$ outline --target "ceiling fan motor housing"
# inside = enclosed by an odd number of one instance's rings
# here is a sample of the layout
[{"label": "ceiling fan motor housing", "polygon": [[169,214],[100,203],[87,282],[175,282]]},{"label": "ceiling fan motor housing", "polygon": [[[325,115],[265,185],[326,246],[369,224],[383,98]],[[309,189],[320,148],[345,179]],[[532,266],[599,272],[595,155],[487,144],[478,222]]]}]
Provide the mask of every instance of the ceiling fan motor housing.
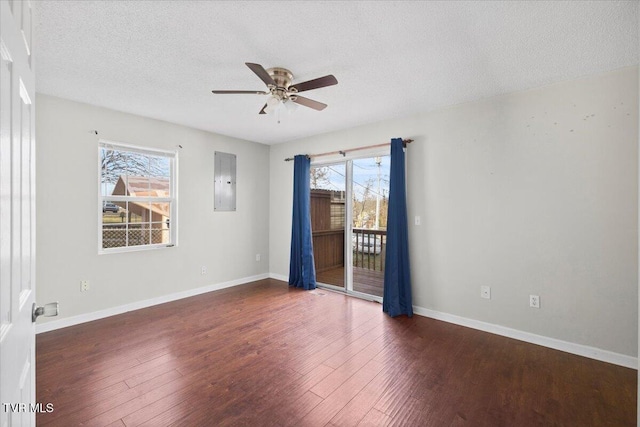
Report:
[{"label": "ceiling fan motor housing", "polygon": [[273,96],[281,100],[289,98],[289,92],[298,92],[293,87],[290,91],[289,88],[293,80],[293,75],[288,69],[277,67],[266,69],[268,74],[272,77],[276,84],[276,87],[270,87],[270,90]]}]

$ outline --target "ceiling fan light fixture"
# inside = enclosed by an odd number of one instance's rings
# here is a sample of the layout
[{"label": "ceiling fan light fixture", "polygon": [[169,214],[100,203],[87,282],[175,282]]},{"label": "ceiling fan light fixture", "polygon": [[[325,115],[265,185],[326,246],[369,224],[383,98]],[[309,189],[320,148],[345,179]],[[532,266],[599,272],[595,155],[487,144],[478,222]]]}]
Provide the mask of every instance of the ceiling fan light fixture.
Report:
[{"label": "ceiling fan light fixture", "polygon": [[275,111],[279,104],[279,99],[274,96],[269,96],[269,97],[266,102],[266,108],[264,109],[265,113],[270,114],[271,114]]},{"label": "ceiling fan light fixture", "polygon": [[270,96],[267,100],[267,105],[271,107],[273,107],[277,106],[278,102],[280,101],[277,97],[273,96]]},{"label": "ceiling fan light fixture", "polygon": [[289,114],[290,114],[297,110],[298,106],[291,98],[289,98],[284,101],[283,100],[285,108]]}]

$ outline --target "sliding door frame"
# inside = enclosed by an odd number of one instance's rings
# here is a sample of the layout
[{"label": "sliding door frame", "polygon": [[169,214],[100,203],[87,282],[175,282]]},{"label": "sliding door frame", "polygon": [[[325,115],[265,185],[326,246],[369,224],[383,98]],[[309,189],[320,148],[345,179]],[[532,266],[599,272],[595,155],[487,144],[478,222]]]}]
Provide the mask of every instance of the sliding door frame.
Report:
[{"label": "sliding door frame", "polygon": [[322,283],[316,283],[319,287],[367,300],[382,303],[383,298],[377,296],[356,291],[353,290],[353,226],[353,161],[355,160],[390,155],[388,150],[378,149],[352,156],[347,155],[343,157],[328,159],[321,161],[311,161],[311,167],[319,167],[343,164],[345,165],[345,218],[344,241],[344,284],[344,288],[334,285]]}]

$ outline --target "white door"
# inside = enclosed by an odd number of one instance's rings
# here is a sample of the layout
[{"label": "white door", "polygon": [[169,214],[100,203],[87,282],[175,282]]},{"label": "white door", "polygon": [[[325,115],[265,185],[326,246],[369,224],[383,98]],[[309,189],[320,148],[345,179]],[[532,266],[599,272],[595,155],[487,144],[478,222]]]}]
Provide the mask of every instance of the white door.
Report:
[{"label": "white door", "polygon": [[0,0],[0,48],[1,56],[0,79],[0,281],[0,426],[35,426],[35,325],[32,321],[32,306],[35,296],[35,191],[34,172],[35,160],[34,115],[35,85],[31,45],[32,23],[32,2],[15,0]]}]

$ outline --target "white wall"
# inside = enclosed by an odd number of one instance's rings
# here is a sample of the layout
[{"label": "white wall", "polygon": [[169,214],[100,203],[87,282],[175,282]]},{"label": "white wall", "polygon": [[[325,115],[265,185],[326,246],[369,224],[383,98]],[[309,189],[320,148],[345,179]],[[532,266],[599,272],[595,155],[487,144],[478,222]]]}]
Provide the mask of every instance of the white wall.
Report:
[{"label": "white wall", "polygon": [[[39,303],[60,301],[60,318],[42,319],[39,323],[98,311],[179,292],[268,273],[268,204],[269,146],[213,134],[159,121],[42,95],[37,96],[37,298]],[[184,147],[179,150],[179,246],[172,248],[126,253],[98,255],[97,180],[97,148],[98,138],[163,149],[176,149],[178,143]],[[213,212],[213,180],[214,150],[237,154],[237,212]],[[91,289],[87,292],[80,292],[80,280],[89,280]],[[208,266],[208,275],[201,275],[201,266]],[[262,255],[260,263],[254,260],[257,253]],[[92,133],[93,128],[99,131],[98,137]]]},{"label": "white wall", "polygon": [[[638,390],[637,395],[637,425],[640,425],[640,370],[638,370],[638,375],[637,386]],[[639,317],[639,324],[638,331],[639,335],[638,340],[639,350],[638,348],[638,353],[640,356],[640,315]],[[637,17],[640,23],[640,2],[638,2],[637,7]],[[638,42],[640,47],[640,25],[638,28]],[[640,247],[639,250],[639,265],[638,263],[639,271],[640,276]],[[638,144],[640,147],[640,133],[639,131],[638,140]],[[640,66],[638,69],[638,77],[640,81]],[[640,312],[640,294],[639,296],[638,307]],[[640,107],[639,109],[639,114],[638,119],[640,123]],[[637,222],[640,224],[640,215]],[[640,290],[640,282],[637,284]],[[639,174],[639,181],[640,179],[640,172]],[[639,182],[639,188],[640,186],[640,180]],[[640,164],[640,157],[639,162]]]},{"label": "white wall", "polygon": [[[295,154],[323,152],[384,142],[393,137],[414,138],[407,155],[409,219],[420,214],[423,225],[409,228],[414,304],[424,308],[634,357],[638,350],[638,176],[638,69],[634,67],[534,90],[506,95],[400,119],[392,120],[272,146],[270,174],[270,270],[274,275],[288,275],[291,204],[292,164],[282,160]],[[528,308],[529,294],[541,295],[541,309]],[[492,300],[480,299],[480,285],[492,286]]]}]

